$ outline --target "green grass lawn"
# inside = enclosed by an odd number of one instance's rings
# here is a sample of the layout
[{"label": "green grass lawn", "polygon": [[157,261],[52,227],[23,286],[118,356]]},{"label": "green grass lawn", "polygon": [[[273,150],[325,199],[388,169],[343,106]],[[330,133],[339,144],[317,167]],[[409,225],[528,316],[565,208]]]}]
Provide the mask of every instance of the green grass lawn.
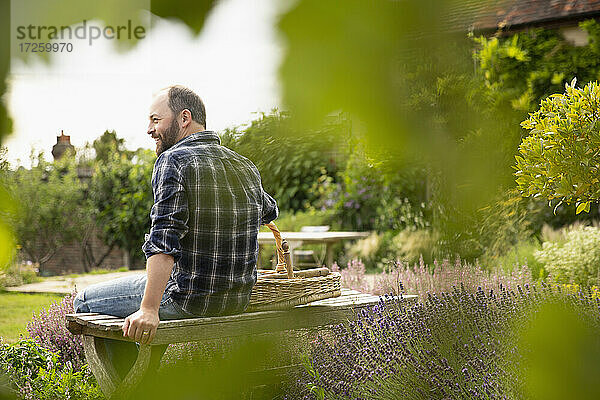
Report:
[{"label": "green grass lawn", "polygon": [[27,337],[26,325],[31,320],[33,312],[39,312],[41,308],[46,308],[52,303],[60,300],[63,296],[50,294],[30,294],[6,292],[0,292],[0,336],[7,342],[12,343],[19,339],[20,333]]}]

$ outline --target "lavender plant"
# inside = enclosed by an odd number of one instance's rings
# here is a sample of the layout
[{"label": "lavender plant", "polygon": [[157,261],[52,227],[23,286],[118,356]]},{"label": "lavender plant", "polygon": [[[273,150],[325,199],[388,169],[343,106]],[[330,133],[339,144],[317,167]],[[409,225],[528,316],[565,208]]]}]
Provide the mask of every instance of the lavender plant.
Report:
[{"label": "lavender plant", "polygon": [[529,285],[512,291],[500,286],[498,291],[485,292],[480,288],[474,293],[462,286],[449,292],[429,295],[425,301],[416,303],[386,297],[373,309],[363,312],[356,321],[338,327],[314,342],[307,376],[304,383],[314,394],[322,391],[327,399],[501,399],[528,398],[522,374],[528,352],[520,346],[519,336],[520,328],[529,324],[531,313],[537,306],[548,301],[555,301],[589,317],[585,325],[593,326],[597,333],[600,329],[599,301],[592,299],[591,294],[564,295],[558,290],[542,285],[538,288]]},{"label": "lavender plant", "polygon": [[529,268],[525,265],[520,268],[516,268],[509,272],[497,271],[487,271],[481,268],[478,264],[472,265],[462,262],[458,257],[453,264],[446,259],[441,262],[435,260],[432,270],[426,265],[421,257],[419,264],[412,267],[400,261],[395,261],[381,274],[377,276],[374,285],[374,292],[378,294],[393,293],[398,294],[401,290],[399,282],[403,284],[408,292],[416,294],[423,298],[429,293],[449,292],[453,287],[461,284],[468,290],[476,290],[479,286],[485,291],[492,289],[498,289],[501,284],[510,289],[530,283],[532,279]]},{"label": "lavender plant", "polygon": [[484,270],[478,265],[471,265],[463,262],[457,258],[453,264],[444,259],[442,262],[434,261],[433,269],[427,266],[421,257],[419,264],[412,267],[400,261],[396,261],[388,265],[382,273],[366,276],[364,263],[356,259],[350,261],[345,269],[340,269],[335,263],[332,269],[340,272],[343,286],[360,291],[380,295],[392,293],[397,295],[404,290],[410,294],[417,294],[420,298],[424,298],[430,293],[449,292],[453,287],[461,284],[467,289],[473,291],[480,287],[486,291],[492,289],[498,289],[501,283],[508,288],[515,288],[519,285],[524,286],[532,281],[531,273],[526,265],[515,269],[509,273],[496,271],[492,272]]},{"label": "lavender plant", "polygon": [[64,297],[59,303],[55,303],[49,306],[48,310],[42,309],[36,316],[35,312],[32,319],[27,326],[27,330],[31,338],[42,347],[58,354],[60,363],[64,364],[69,361],[75,371],[79,371],[85,363],[85,359],[83,347],[82,337],[71,334],[66,327],[66,314],[74,312],[73,303],[76,293],[73,293]]},{"label": "lavender plant", "polygon": [[335,263],[332,266],[332,271],[341,273],[341,282],[342,286],[367,293],[372,293],[372,286],[365,274],[365,266],[363,262],[357,259],[349,261],[346,268],[342,269]]}]

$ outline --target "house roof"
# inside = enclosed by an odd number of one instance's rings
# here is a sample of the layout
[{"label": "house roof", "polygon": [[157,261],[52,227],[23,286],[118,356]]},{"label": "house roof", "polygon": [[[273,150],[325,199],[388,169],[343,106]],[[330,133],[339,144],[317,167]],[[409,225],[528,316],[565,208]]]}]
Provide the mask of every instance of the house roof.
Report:
[{"label": "house roof", "polygon": [[548,25],[558,25],[568,22],[578,21],[593,17],[600,16],[600,0],[462,0],[455,3],[449,10],[449,18],[453,21],[453,25],[461,29],[479,31],[494,31],[500,28],[504,30],[515,30],[530,27]]}]

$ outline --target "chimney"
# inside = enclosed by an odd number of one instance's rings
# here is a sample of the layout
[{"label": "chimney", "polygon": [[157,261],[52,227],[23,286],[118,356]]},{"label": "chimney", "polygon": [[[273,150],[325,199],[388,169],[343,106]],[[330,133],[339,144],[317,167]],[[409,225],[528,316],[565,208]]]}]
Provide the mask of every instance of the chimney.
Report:
[{"label": "chimney", "polygon": [[64,131],[61,129],[61,135],[57,137],[57,143],[53,146],[52,153],[55,160],[60,159],[67,149],[69,149],[74,152],[75,150],[74,146],[70,142],[70,136],[64,135]]}]

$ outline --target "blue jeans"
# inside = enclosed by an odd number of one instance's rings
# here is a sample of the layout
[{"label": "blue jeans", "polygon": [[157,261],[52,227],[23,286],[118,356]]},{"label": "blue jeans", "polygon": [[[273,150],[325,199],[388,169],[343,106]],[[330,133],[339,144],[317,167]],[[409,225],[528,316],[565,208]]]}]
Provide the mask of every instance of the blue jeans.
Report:
[{"label": "blue jeans", "polygon": [[[147,279],[146,274],[140,274],[91,285],[77,294],[73,302],[75,313],[91,312],[105,314],[124,318],[139,310],[144,293]],[[121,378],[125,376],[137,358],[138,348],[137,344],[119,340],[105,339],[107,354]],[[195,318],[196,316],[185,311],[165,292],[162,297],[159,310],[159,316],[160,320]],[[151,362],[150,367],[152,371],[157,368],[168,345],[153,346]]]}]

